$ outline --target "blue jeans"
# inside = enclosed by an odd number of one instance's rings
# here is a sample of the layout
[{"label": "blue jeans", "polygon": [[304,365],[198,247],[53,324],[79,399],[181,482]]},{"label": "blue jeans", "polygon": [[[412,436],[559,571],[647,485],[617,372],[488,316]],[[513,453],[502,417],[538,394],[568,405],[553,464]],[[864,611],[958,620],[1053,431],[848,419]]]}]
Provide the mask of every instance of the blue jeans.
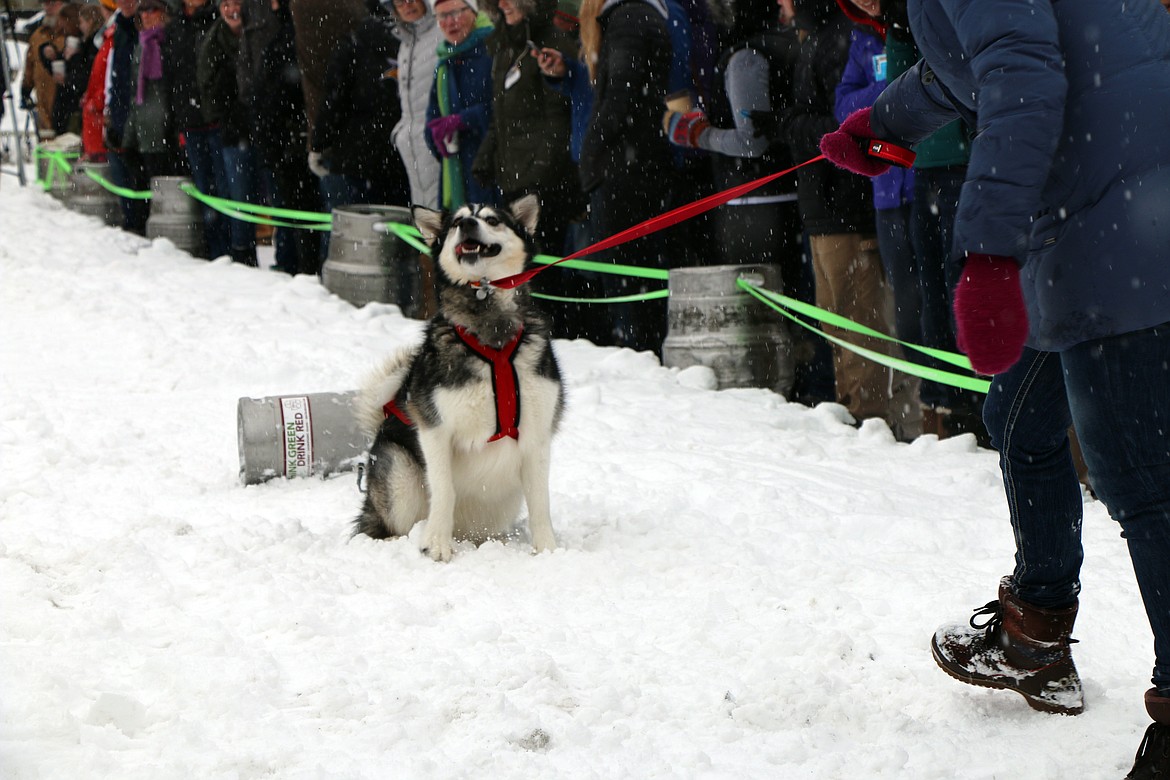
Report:
[{"label": "blue jeans", "polygon": [[1018,364],[994,379],[984,406],[984,419],[1000,459],[1017,550],[1014,577],[1017,595],[1027,603],[1052,609],[1072,604],[1080,590],[1082,497],[1070,452],[1067,429],[1074,424],[1094,490],[1122,528],[1155,640],[1154,686],[1170,691],[1170,322],[1147,330],[1082,343],[1059,354],[1026,349]]},{"label": "blue jeans", "polygon": [[[252,147],[246,144],[224,144],[222,148],[223,158],[228,187],[228,197],[233,201],[252,204],[257,204],[259,191],[257,179],[255,155]],[[230,245],[233,252],[255,250],[255,225],[243,220],[231,219],[230,232]]]},{"label": "blue jeans", "polygon": [[[333,209],[354,203],[353,183],[350,178],[343,175],[331,173],[319,179],[319,184],[322,203],[325,212],[332,214]],[[321,237],[320,256],[322,263],[327,259],[331,232],[324,232]]]},{"label": "blue jeans", "polygon": [[[228,197],[229,186],[223,161],[222,144],[219,129],[184,130],[186,154],[196,188],[204,194],[219,197]],[[229,254],[229,217],[211,207],[204,205],[202,210],[205,240],[209,259],[213,259]]]}]

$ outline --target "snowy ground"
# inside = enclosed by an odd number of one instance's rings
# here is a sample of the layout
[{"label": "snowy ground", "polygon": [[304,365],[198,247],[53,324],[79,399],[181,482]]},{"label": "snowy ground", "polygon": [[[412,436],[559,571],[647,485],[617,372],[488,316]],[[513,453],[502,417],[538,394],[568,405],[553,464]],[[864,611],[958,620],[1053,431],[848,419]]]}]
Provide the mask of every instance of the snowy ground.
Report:
[{"label": "snowy ground", "polygon": [[376,361],[416,336],[419,326],[388,306],[352,307],[327,293],[316,280],[194,260],[162,241],[153,243],[104,227],[6,176],[0,191],[0,599],[0,774],[6,778],[1083,778],[1119,778],[1126,773],[1147,720],[1142,705],[1153,645],[1123,542],[1100,503],[1086,505],[1084,587],[1076,656],[1087,690],[1088,710],[1076,718],[1034,713],[1015,695],[960,686],[934,667],[927,644],[934,627],[990,600],[1011,563],[1011,536],[995,456],[966,437],[896,444],[882,423],[850,428],[840,406],[801,407],[763,390],[710,391],[705,372],[663,369],[651,355],[569,341],[555,344],[568,381],[569,409],[553,452],[552,501],[561,550],[534,557],[524,540],[460,547],[451,564],[435,564],[416,551],[418,536],[386,543],[348,536],[361,499],[353,474],[243,486],[238,479],[236,404],[239,397],[352,389]]}]

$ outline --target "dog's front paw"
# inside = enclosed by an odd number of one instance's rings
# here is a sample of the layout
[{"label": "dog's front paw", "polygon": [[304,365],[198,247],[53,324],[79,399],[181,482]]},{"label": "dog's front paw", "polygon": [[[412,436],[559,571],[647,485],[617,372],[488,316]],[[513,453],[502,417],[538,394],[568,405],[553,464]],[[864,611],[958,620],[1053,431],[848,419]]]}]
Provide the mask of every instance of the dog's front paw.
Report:
[{"label": "dog's front paw", "polygon": [[534,532],[532,536],[532,542],[533,552],[538,554],[544,552],[548,552],[557,549],[557,543],[554,535],[550,532],[544,533]]},{"label": "dog's front paw", "polygon": [[437,535],[425,534],[420,547],[422,552],[437,562],[449,562],[453,554],[453,545],[451,537],[441,538]]}]

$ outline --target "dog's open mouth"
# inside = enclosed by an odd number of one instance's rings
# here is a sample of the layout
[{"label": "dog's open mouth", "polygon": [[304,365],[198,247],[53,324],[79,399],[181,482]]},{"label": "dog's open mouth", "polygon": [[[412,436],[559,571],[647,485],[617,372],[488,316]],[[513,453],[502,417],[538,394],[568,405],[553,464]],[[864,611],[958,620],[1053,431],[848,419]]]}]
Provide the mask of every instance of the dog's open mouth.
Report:
[{"label": "dog's open mouth", "polygon": [[501,250],[501,246],[497,244],[486,245],[474,240],[465,240],[456,246],[456,255],[461,261],[468,262],[474,262],[481,258],[488,258],[493,257],[499,254]]}]

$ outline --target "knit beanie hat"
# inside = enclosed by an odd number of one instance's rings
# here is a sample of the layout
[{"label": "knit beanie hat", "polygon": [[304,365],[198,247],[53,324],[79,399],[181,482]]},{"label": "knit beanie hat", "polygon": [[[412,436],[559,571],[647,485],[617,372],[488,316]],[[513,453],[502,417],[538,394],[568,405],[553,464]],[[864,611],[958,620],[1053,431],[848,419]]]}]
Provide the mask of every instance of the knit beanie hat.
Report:
[{"label": "knit beanie hat", "polygon": [[101,5],[107,9],[112,11],[117,10],[117,8],[115,0],[100,0]]}]

